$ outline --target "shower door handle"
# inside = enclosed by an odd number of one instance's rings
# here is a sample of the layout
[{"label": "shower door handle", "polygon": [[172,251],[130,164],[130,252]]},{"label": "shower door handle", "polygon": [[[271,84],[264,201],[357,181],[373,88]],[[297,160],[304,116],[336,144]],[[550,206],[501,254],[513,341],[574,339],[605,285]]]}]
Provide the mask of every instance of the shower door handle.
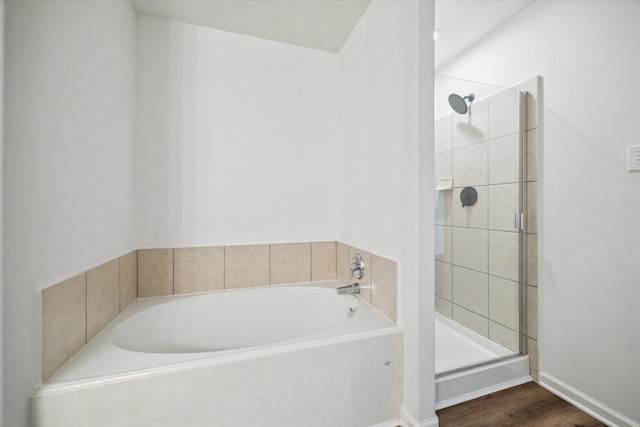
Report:
[{"label": "shower door handle", "polygon": [[524,230],[524,213],[520,212],[522,213],[514,213],[514,228],[517,230]]}]

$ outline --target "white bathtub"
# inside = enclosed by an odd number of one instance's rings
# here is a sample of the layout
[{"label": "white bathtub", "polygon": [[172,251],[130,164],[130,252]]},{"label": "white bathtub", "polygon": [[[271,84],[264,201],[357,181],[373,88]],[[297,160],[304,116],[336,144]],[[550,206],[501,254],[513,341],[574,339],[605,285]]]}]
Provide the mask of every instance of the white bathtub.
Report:
[{"label": "white bathtub", "polygon": [[393,422],[399,418],[402,388],[402,329],[394,325],[369,305],[353,295],[336,295],[337,281],[329,281],[291,286],[266,287],[204,294],[150,298],[136,301],[32,395],[33,422],[36,427],[71,426],[368,426]]}]

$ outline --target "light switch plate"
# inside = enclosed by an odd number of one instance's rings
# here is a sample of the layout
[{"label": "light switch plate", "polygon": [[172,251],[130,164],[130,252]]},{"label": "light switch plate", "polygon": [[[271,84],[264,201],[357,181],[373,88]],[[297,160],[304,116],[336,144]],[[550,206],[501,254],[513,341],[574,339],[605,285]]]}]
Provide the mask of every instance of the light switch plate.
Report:
[{"label": "light switch plate", "polygon": [[628,172],[636,171],[640,171],[640,145],[633,146],[628,146]]}]

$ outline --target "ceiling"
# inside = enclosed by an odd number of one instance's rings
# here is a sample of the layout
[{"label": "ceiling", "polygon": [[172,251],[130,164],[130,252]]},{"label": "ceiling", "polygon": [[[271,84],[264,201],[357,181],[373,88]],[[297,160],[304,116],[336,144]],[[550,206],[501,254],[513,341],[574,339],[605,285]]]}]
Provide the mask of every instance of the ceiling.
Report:
[{"label": "ceiling", "polygon": [[[372,0],[142,0],[130,0],[138,13],[286,43],[335,53],[339,52],[344,43]],[[436,43],[435,66],[437,68],[493,31],[536,0],[435,0],[435,14],[436,27],[443,33]]]},{"label": "ceiling", "polygon": [[435,65],[436,69],[486,36],[520,12],[532,4],[536,0],[435,0],[435,27],[441,31],[441,36],[435,41]]},{"label": "ceiling", "polygon": [[138,13],[217,29],[335,53],[339,51],[372,0],[327,1],[323,0],[164,0],[132,0],[132,4]]}]

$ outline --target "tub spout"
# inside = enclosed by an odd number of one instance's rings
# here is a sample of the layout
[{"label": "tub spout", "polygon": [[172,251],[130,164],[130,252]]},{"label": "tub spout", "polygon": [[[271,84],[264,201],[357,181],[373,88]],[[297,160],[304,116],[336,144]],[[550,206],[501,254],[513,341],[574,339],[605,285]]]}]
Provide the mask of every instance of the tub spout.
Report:
[{"label": "tub spout", "polygon": [[357,283],[353,283],[353,284],[345,286],[339,287],[336,290],[337,294],[341,295],[346,294],[355,294],[360,293],[360,285]]}]

